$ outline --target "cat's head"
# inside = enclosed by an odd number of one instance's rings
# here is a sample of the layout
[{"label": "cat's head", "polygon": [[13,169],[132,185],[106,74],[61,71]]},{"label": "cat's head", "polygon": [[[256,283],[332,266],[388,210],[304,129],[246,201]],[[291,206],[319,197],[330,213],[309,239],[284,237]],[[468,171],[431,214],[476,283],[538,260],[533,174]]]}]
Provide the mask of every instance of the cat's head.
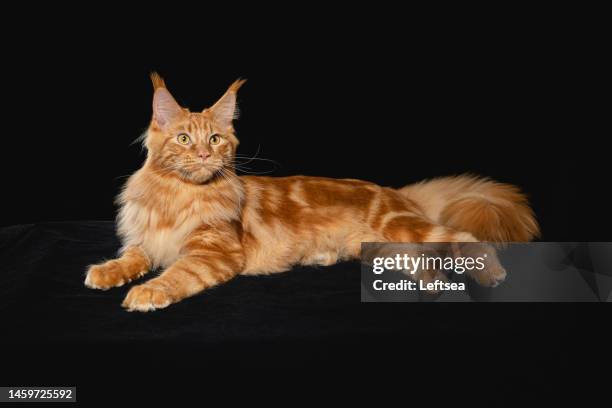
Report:
[{"label": "cat's head", "polygon": [[178,104],[166,87],[162,78],[154,72],[151,76],[154,86],[153,109],[153,117],[145,139],[148,154],[147,163],[153,170],[164,176],[173,176],[185,181],[197,184],[205,183],[215,177],[221,177],[225,171],[231,170],[234,155],[239,142],[234,133],[232,122],[237,117],[236,94],[245,80],[236,80],[214,105],[199,112],[192,112]]}]

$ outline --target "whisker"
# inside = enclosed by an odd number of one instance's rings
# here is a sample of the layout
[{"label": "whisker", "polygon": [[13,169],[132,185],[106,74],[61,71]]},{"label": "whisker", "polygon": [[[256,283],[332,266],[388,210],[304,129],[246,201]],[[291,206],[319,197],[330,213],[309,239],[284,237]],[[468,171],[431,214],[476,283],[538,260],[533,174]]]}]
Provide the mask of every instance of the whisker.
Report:
[{"label": "whisker", "polygon": [[247,174],[254,175],[258,175],[269,174],[275,171],[275,168],[274,170],[262,171],[254,171],[250,169],[245,169],[238,167],[235,169],[242,173]]},{"label": "whisker", "polygon": [[261,145],[258,145],[257,149],[254,155],[250,156],[239,154],[235,154],[234,156],[234,160],[238,159],[241,160],[248,160],[245,162],[241,164],[247,164],[255,160],[261,161],[265,161],[274,163],[280,167],[280,163],[270,159],[259,157],[258,156],[260,152],[261,148]]},{"label": "whisker", "polygon": [[270,162],[281,165],[277,161],[270,159],[254,157],[240,156],[236,156],[235,155],[236,159],[243,160],[248,160],[243,164],[247,164],[254,160]]},{"label": "whisker", "polygon": [[[261,145],[259,144],[257,148],[256,152],[251,160],[252,162],[253,158],[257,157],[257,156],[259,153]],[[243,155],[235,155],[234,157],[237,158],[235,157],[240,157]],[[244,159],[244,156],[243,157]]]}]

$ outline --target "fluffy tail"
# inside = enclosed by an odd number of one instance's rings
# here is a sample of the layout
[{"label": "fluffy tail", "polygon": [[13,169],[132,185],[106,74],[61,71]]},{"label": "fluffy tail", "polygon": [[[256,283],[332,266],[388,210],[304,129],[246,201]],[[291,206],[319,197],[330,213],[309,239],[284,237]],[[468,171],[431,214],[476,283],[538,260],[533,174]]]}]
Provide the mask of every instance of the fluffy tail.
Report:
[{"label": "fluffy tail", "polygon": [[410,185],[399,189],[400,193],[418,204],[429,218],[438,223],[462,231],[469,232],[479,240],[491,242],[522,242],[531,240],[539,235],[539,227],[525,195],[515,186],[472,176],[462,176],[439,178]]}]

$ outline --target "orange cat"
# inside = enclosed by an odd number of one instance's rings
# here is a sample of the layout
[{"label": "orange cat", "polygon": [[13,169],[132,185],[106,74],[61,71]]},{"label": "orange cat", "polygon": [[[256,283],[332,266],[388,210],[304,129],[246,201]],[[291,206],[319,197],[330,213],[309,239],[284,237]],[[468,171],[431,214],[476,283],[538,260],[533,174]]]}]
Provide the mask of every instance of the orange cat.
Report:
[{"label": "orange cat", "polygon": [[[89,267],[85,283],[88,287],[102,289],[120,286],[158,267],[164,268],[160,275],[130,290],[122,305],[129,310],[148,311],[165,307],[239,275],[267,274],[284,271],[296,264],[325,265],[359,257],[361,241],[427,242],[528,241],[538,233],[538,227],[525,198],[516,187],[468,176],[435,179],[398,189],[382,187],[366,181],[299,176],[285,178],[237,176],[234,169],[237,142],[232,123],[236,116],[236,93],[244,81],[235,81],[215,105],[200,112],[192,112],[179,106],[159,76],[154,73],[153,117],[145,141],[148,154],[143,167],[131,176],[118,200],[121,206],[117,227],[123,243],[120,258]],[[506,275],[501,269],[472,277],[484,285],[494,285]]]}]

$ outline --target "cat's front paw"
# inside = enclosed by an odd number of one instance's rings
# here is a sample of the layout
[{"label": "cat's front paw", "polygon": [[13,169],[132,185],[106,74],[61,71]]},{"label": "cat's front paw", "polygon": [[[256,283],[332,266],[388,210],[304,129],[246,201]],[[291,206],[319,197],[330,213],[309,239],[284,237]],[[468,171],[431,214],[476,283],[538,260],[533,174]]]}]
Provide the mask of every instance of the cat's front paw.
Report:
[{"label": "cat's front paw", "polygon": [[89,267],[84,284],[89,288],[105,290],[123,285],[126,281],[123,271],[119,262],[114,260],[98,265],[93,265]]},{"label": "cat's front paw", "polygon": [[121,305],[129,311],[139,311],[144,312],[164,308],[173,303],[173,299],[165,288],[147,283],[136,286],[131,289]]}]

